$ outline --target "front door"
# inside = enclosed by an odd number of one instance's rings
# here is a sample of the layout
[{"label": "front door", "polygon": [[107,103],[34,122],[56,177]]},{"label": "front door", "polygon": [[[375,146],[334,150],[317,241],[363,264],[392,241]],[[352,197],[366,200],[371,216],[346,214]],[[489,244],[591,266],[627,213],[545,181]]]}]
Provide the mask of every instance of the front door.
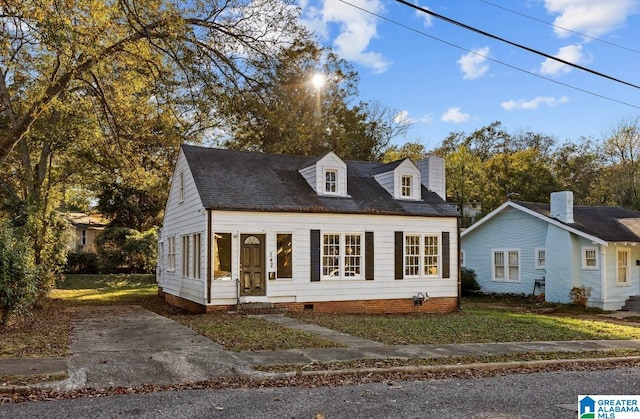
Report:
[{"label": "front door", "polygon": [[266,296],[265,281],[265,249],[264,247],[265,235],[254,235],[242,234],[241,239],[240,282],[240,296]]}]

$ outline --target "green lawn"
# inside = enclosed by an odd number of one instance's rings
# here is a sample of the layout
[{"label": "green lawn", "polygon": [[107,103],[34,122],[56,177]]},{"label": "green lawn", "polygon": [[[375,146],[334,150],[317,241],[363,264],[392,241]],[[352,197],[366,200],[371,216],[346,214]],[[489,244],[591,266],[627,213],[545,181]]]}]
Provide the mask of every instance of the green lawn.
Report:
[{"label": "green lawn", "polygon": [[428,344],[527,341],[603,340],[630,339],[640,339],[640,326],[621,324],[604,320],[579,318],[565,314],[558,316],[513,311],[508,309],[474,308],[466,309],[459,313],[443,314],[381,315],[340,315],[305,313],[292,315],[301,320],[341,331],[345,333],[389,344]]},{"label": "green lawn", "polygon": [[[36,357],[63,356],[67,354],[74,307],[98,305],[136,304],[180,322],[232,351],[255,350],[278,350],[300,348],[335,347],[339,345],[310,334],[291,329],[259,319],[231,313],[191,314],[167,304],[157,294],[157,288],[153,275],[70,275],[50,293],[50,300],[28,317],[15,322],[2,330],[0,342],[0,357]],[[299,319],[365,338],[391,344],[466,343],[481,342],[607,339],[640,339],[640,327],[636,324],[620,324],[596,318],[593,310],[575,309],[561,309],[561,315],[543,315],[521,310],[524,301],[476,299],[465,303],[463,312],[437,315],[422,314],[410,315],[324,315],[312,313],[291,314]],[[581,318],[587,315],[590,319]]]}]

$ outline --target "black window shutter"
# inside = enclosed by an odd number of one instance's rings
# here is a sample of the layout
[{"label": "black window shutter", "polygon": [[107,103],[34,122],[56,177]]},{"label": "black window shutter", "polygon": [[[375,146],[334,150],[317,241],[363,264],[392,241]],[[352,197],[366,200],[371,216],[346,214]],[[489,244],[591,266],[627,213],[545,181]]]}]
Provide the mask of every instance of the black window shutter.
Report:
[{"label": "black window shutter", "polygon": [[320,230],[311,230],[310,233],[310,279],[313,283],[313,281],[320,281]]},{"label": "black window shutter", "polygon": [[450,232],[442,232],[442,278],[450,278]]},{"label": "black window shutter", "polygon": [[403,271],[404,273],[403,264],[403,231],[395,231],[395,246],[394,250],[395,260],[395,278],[398,280],[403,278]]},{"label": "black window shutter", "polygon": [[374,232],[365,232],[365,280],[374,280]]}]

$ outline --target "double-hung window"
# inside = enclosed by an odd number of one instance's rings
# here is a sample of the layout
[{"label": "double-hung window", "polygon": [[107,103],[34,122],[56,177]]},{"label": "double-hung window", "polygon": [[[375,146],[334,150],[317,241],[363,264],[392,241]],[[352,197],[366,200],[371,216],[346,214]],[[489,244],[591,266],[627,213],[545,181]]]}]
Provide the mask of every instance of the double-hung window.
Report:
[{"label": "double-hung window", "polygon": [[404,259],[404,273],[406,277],[437,276],[440,274],[440,239],[439,235],[405,234]]},{"label": "double-hung window", "polygon": [[326,170],[325,173],[325,193],[337,193],[337,171],[335,170]]},{"label": "double-hung window", "polygon": [[197,233],[192,236],[193,246],[193,265],[192,269],[193,277],[197,279],[201,279],[201,234]]},{"label": "double-hung window", "polygon": [[514,250],[496,250],[492,251],[492,281],[508,281],[515,282],[520,281],[520,263],[519,250],[512,249]]},{"label": "double-hung window", "polygon": [[401,178],[401,196],[404,197],[411,197],[412,195],[412,176],[408,175],[403,175]]},{"label": "double-hung window", "polygon": [[171,271],[175,271],[175,237],[168,237],[167,240],[167,270]]},{"label": "double-hung window", "polygon": [[598,258],[597,256],[598,252],[596,247],[582,247],[582,269],[589,270],[598,270]]},{"label": "double-hung window", "polygon": [[190,259],[189,236],[185,234],[182,238],[182,277],[189,277],[189,261]]},{"label": "double-hung window", "polygon": [[617,285],[628,285],[629,281],[629,274],[630,270],[629,261],[629,249],[617,249]]},{"label": "double-hung window", "polygon": [[535,251],[535,269],[544,269],[546,264],[546,253],[544,248],[536,248]]},{"label": "double-hung window", "polygon": [[322,237],[322,251],[321,255],[322,267],[322,276],[326,278],[361,278],[363,266],[363,234],[357,233],[325,233]]}]

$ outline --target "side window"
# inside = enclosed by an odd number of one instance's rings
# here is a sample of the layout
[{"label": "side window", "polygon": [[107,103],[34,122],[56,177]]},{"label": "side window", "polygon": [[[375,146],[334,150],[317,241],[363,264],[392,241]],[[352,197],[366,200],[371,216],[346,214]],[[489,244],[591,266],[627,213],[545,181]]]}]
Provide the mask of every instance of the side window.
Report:
[{"label": "side window", "polygon": [[231,252],[232,246],[231,233],[214,233],[213,248],[213,260],[214,280],[231,280]]},{"label": "side window", "polygon": [[536,250],[535,248],[535,268],[538,269],[544,269],[546,264],[546,256],[545,249],[541,248],[537,248]]},{"label": "side window", "polygon": [[326,170],[325,173],[325,192],[328,193],[337,193],[337,171],[333,170]]},{"label": "side window", "polygon": [[516,282],[520,280],[520,271],[519,267],[520,263],[519,254],[519,250],[494,250],[492,253],[492,281],[507,281]]},{"label": "side window", "polygon": [[598,263],[598,252],[596,247],[582,247],[582,269],[591,270],[596,270],[599,268]]},{"label": "side window", "polygon": [[292,234],[277,234],[277,278],[292,278],[292,263],[293,259],[292,250]]}]

